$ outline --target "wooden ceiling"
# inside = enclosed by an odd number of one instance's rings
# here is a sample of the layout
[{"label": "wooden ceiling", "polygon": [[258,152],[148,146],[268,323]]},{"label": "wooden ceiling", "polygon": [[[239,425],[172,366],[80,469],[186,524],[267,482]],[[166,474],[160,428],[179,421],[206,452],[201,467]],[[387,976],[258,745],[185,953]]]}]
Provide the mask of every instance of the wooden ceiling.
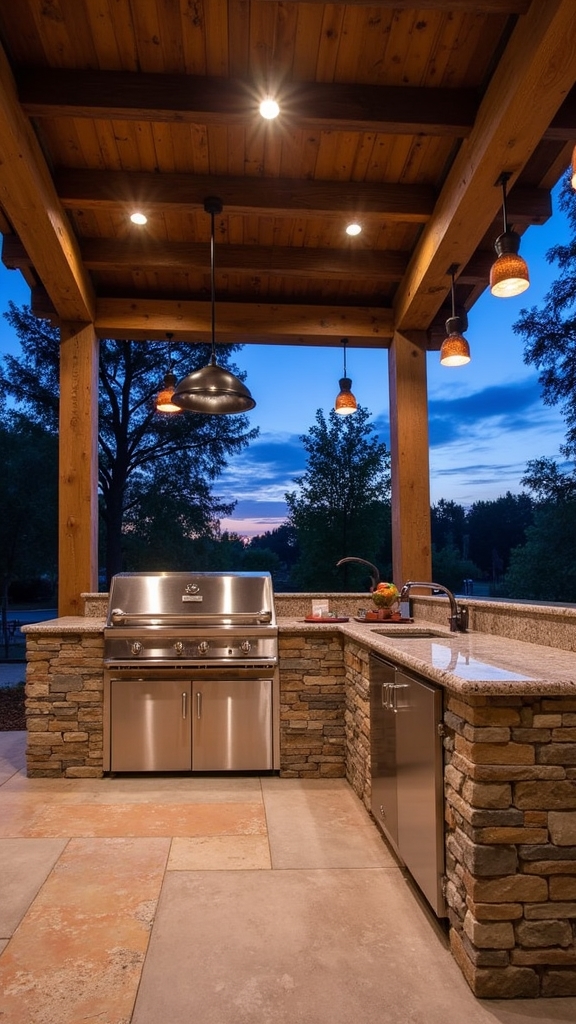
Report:
[{"label": "wooden ceiling", "polygon": [[[207,340],[210,323],[210,218],[203,208],[207,196],[219,196],[224,210],[216,218],[215,250],[218,342],[335,345],[346,335],[352,345],[387,347],[394,331],[417,332],[430,349],[439,347],[448,310],[449,266],[457,265],[457,305],[468,310],[487,285],[495,238],[502,230],[500,173],[510,172],[509,221],[519,232],[550,217],[550,190],[568,165],[576,134],[576,20],[573,0],[424,0],[416,6],[402,2],[273,2],[269,0],[15,0],[0,5],[0,226],[5,266],[20,269],[31,286],[33,311],[59,321],[94,323],[99,336]],[[282,111],[275,121],[264,121],[258,111],[259,100],[274,93]],[[135,207],[147,214],[147,225],[137,228],[128,219]],[[351,239],[344,229],[352,218],[362,223],[363,233]]]}]

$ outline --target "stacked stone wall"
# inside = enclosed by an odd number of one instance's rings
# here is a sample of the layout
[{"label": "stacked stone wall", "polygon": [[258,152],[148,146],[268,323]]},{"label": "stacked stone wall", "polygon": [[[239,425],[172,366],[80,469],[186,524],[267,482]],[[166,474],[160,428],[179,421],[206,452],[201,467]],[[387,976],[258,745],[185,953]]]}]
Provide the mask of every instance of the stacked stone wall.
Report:
[{"label": "stacked stone wall", "polygon": [[545,698],[460,697],[446,693],[446,875],[452,950],[475,995],[486,998],[516,998],[576,995],[576,698],[563,697]]},{"label": "stacked stone wall", "polygon": [[346,755],[344,718],[345,680],[342,638],[336,633],[323,633],[298,635],[281,635],[279,639],[281,762],[280,774],[284,777],[321,778],[344,776]]},{"label": "stacked stone wall", "polygon": [[347,754],[346,777],[357,795],[368,809],[370,808],[371,786],[370,715],[369,650],[360,645],[347,641],[344,658],[347,684],[345,717]]},{"label": "stacked stone wall", "polygon": [[26,704],[27,740],[27,772],[30,777],[100,777],[103,773],[103,641],[102,635],[28,635],[27,643]]}]

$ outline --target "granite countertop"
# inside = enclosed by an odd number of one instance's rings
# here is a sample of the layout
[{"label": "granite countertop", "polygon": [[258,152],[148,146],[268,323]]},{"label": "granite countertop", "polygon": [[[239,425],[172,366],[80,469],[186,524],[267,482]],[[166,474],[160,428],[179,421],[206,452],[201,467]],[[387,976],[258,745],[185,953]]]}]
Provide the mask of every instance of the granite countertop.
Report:
[{"label": "granite countertop", "polygon": [[[293,633],[302,634],[325,632],[337,632],[347,638],[361,643],[374,652],[391,658],[402,667],[416,672],[438,685],[456,692],[480,695],[576,695],[576,656],[573,652],[480,632],[454,633],[436,623],[419,619],[412,624],[391,624],[385,622],[359,622],[352,618],[345,622],[308,622],[303,618],[278,617],[279,634]],[[23,626],[21,631],[27,634],[102,634],[106,619],[99,617],[69,616]],[[427,629],[435,634],[431,637],[415,637],[413,633]],[[392,636],[381,636],[380,630],[394,631]]]},{"label": "granite countertop", "polygon": [[[412,624],[390,624],[385,621],[364,623],[351,619],[345,623],[312,623],[297,619],[281,618],[279,622],[280,632],[298,632],[337,631],[349,638],[364,644],[376,653],[392,658],[400,666],[417,672],[436,684],[456,692],[480,695],[576,695],[576,655],[572,652],[483,633],[453,633],[434,622],[418,620]],[[414,637],[415,632],[428,630],[434,633],[434,637]],[[380,630],[393,631],[393,636],[381,636]]]}]

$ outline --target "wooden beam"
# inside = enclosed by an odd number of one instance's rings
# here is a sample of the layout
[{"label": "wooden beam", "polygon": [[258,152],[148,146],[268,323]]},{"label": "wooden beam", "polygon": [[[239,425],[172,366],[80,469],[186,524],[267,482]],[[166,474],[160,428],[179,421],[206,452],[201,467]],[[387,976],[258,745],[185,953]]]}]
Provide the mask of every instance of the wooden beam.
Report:
[{"label": "wooden beam", "polygon": [[[224,344],[258,344],[322,346],[340,346],[342,337],[347,337],[352,347],[387,348],[393,333],[392,315],[389,309],[370,307],[324,306],[284,304],[221,302],[216,306],[216,333],[218,342]],[[211,303],[185,300],[99,298],[97,302],[95,325],[97,334],[103,338],[131,338],[137,340],[166,339],[166,332],[173,332],[174,341],[206,342],[211,336]]]},{"label": "wooden beam", "polygon": [[396,333],[393,338],[388,357],[390,406],[390,424],[393,578],[398,588],[408,580],[432,581],[428,427],[426,356],[426,344],[423,338],[412,338]]},{"label": "wooden beam", "polygon": [[382,184],[356,182],[312,181],[255,177],[239,178],[228,176],[87,170],[58,170],[55,175],[55,183],[63,206],[68,209],[116,209],[120,203],[132,210],[136,204],[147,211],[204,209],[205,198],[216,192],[226,212],[251,214],[258,210],[274,216],[340,216],[361,211],[363,217],[372,217],[393,222],[425,223],[432,214],[437,195],[431,187],[422,185]]},{"label": "wooden beam", "polygon": [[[418,9],[426,10],[430,9],[448,12],[467,12],[485,14],[524,14],[528,10],[531,0],[424,0],[417,4]],[[361,7],[368,6],[375,8],[392,9],[400,11],[409,10],[414,10],[415,5],[413,0],[332,0],[331,6],[339,6],[344,5],[352,7],[357,6]],[[307,0],[308,3],[325,3],[325,0]],[[276,4],[277,0],[259,0],[263,3],[272,2]]]},{"label": "wooden beam", "polygon": [[21,239],[31,258],[37,272],[61,316],[83,322],[90,321],[94,306],[94,297],[90,281],[81,263],[77,243],[65,213],[59,201],[42,152],[30,125],[20,107],[11,70],[4,52],[0,46],[0,202],[14,230]]},{"label": "wooden beam", "polygon": [[92,326],[64,323],[61,327],[60,368],[59,489],[59,577],[58,612],[60,616],[84,615],[81,593],[97,591],[98,586],[98,341]]},{"label": "wooden beam", "polygon": [[[309,279],[349,279],[355,276],[367,279],[399,281],[405,271],[408,260],[407,255],[392,251],[309,249],[302,247],[267,247],[231,245],[220,245],[218,252],[218,270],[228,272],[281,274],[286,277],[305,277]],[[209,245],[185,242],[114,240],[97,239],[82,239],[80,245],[84,265],[91,270],[122,270],[169,269],[175,272],[191,269],[208,270],[210,257]],[[2,248],[2,260],[7,267],[22,269],[30,263],[29,258],[19,240],[11,236],[4,240]]]},{"label": "wooden beam", "polygon": [[[252,124],[260,118],[258,106],[262,97],[252,82],[194,75],[115,71],[20,67],[17,71],[18,92],[23,109],[30,117],[51,118],[67,117],[148,122],[172,122],[227,126]],[[381,86],[346,83],[307,82],[286,84],[279,99],[283,109],[277,123],[306,129],[429,135],[461,138],[467,136],[473,125],[478,105],[477,93],[471,89]]]},{"label": "wooden beam", "polygon": [[511,171],[511,186],[535,149],[543,132],[572,88],[576,75],[576,23],[573,0],[551,0],[545,4],[533,3],[525,18],[519,19],[505,52],[488,87],[471,135],[462,145],[447,176],[433,216],[424,228],[394,302],[397,328],[402,330],[424,328],[433,320],[446,292],[447,269],[451,264],[466,265],[496,216],[501,203],[501,189],[495,186],[501,171]]}]

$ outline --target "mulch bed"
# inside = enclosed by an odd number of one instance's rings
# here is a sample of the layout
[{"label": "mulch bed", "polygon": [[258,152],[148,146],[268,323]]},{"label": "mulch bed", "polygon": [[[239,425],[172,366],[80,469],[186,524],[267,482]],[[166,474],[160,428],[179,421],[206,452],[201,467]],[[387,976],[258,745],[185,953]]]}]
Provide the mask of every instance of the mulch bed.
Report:
[{"label": "mulch bed", "polygon": [[0,688],[0,731],[26,730],[25,715],[25,688],[23,683],[13,686]]}]

